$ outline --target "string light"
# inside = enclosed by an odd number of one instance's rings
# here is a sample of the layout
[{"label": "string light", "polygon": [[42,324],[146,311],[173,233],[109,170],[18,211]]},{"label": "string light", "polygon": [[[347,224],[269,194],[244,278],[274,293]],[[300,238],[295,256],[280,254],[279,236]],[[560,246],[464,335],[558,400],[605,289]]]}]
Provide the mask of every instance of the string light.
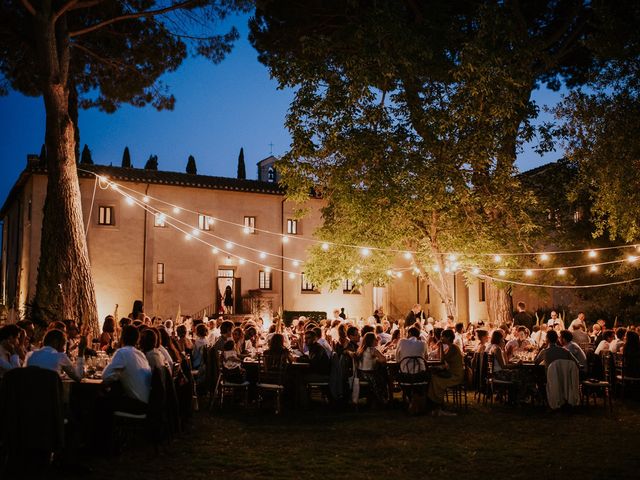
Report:
[{"label": "string light", "polygon": [[142,199],[143,202],[145,203],[149,203],[150,199],[146,194]]},{"label": "string light", "polygon": [[566,270],[563,268],[561,268],[557,270],[557,274],[561,276],[564,276],[566,274]]},{"label": "string light", "polygon": [[500,263],[502,261],[502,257],[499,255],[494,255],[493,259],[495,263]]},{"label": "string light", "polygon": [[215,255],[217,255],[219,253],[219,249],[217,247],[213,247],[212,249],[212,253]]},{"label": "string light", "polygon": [[547,253],[543,253],[540,255],[540,259],[541,261],[545,261],[549,260],[550,257],[549,256]]},{"label": "string light", "polygon": [[271,267],[267,266],[264,267],[266,273],[270,273],[271,271]]},{"label": "string light", "polygon": [[329,250],[329,244],[325,242],[321,245],[322,250],[327,251]]},{"label": "string light", "polygon": [[631,263],[635,263],[638,259],[638,257],[633,255],[629,255],[627,258],[627,260]]},{"label": "string light", "polygon": [[126,203],[131,206],[135,204],[134,199],[130,197],[126,197]]},{"label": "string light", "polygon": [[361,269],[357,268],[355,271],[356,274],[359,275],[360,275],[361,271]]},{"label": "string light", "polygon": [[208,216],[207,221],[209,225],[213,225],[215,222],[215,221],[213,217],[209,217]]},{"label": "string light", "polygon": [[288,243],[289,241],[289,237],[287,236],[283,236],[282,239],[283,243]]},{"label": "string light", "polygon": [[594,250],[589,250],[588,255],[589,258],[593,258],[597,257],[597,252]]},{"label": "string light", "polygon": [[186,235],[185,233],[185,239],[187,240],[191,240],[192,238],[192,236],[191,235],[187,233]]},{"label": "string light", "polygon": [[362,256],[369,256],[371,252],[369,248],[368,247],[364,247],[360,249],[360,252]]},{"label": "string light", "polygon": [[225,246],[228,250],[231,250],[233,247],[233,243],[229,242],[227,242],[226,241]]},{"label": "string light", "polygon": [[194,228],[192,231],[192,235],[196,237],[198,237],[200,235],[200,231],[198,229]]},{"label": "string light", "polygon": [[531,277],[533,275],[533,271],[531,269],[527,269],[525,272],[525,275],[529,277]]},{"label": "string light", "polygon": [[294,267],[298,267],[300,263],[298,260],[295,260],[292,262]]},{"label": "string light", "polygon": [[397,278],[401,278],[402,277],[402,273],[403,272],[400,271],[396,272],[396,276]]},{"label": "string light", "polygon": [[[183,210],[194,213],[201,214],[199,212],[178,206],[159,198],[144,194],[139,192],[134,189],[116,183],[103,176],[91,171],[79,168],[78,170],[95,176],[102,182],[106,182],[110,188],[117,191],[122,188],[142,197],[144,202],[153,200],[173,208],[174,213],[179,213]],[[633,248],[640,251],[640,245],[635,244],[633,245],[622,245],[592,249],[581,249],[565,250],[550,252],[545,254],[567,254],[585,252],[595,252],[607,250]],[[498,254],[484,252],[486,253],[474,253],[474,255],[481,256],[492,256],[496,262],[501,261],[503,256],[523,256],[542,255],[545,253],[533,252],[503,252]],[[419,252],[373,247],[362,247],[357,245],[334,242],[325,242],[331,245],[336,245],[361,249],[366,248],[370,250],[374,250],[414,254]],[[317,243],[322,241],[297,235],[294,238],[298,240]],[[253,230],[283,237],[284,234],[263,229],[254,228]],[[244,225],[223,219],[215,218],[221,222],[240,227],[244,227]],[[441,252],[442,255],[448,255],[456,253]]]},{"label": "string light", "polygon": [[261,259],[265,259],[267,256],[264,252],[260,252],[259,256]]},{"label": "string light", "polygon": [[449,254],[448,256],[448,260],[452,262],[454,262],[457,258],[458,257],[454,254]]},{"label": "string light", "polygon": [[293,279],[297,276],[293,273],[289,273],[289,275],[288,275],[290,279]]},{"label": "string light", "polygon": [[408,251],[405,251],[403,255],[405,259],[410,260],[412,259],[412,253]]},{"label": "string light", "polygon": [[243,233],[245,234],[249,234],[251,233],[251,229],[249,227],[245,226],[243,229]]},{"label": "string light", "polygon": [[244,258],[239,258],[238,262],[240,265],[244,265],[246,262]]},{"label": "string light", "polygon": [[503,270],[499,270],[498,274],[500,277],[504,277],[506,274],[507,273]]},{"label": "string light", "polygon": [[480,273],[480,269],[478,267],[474,267],[472,270],[472,272],[474,275],[478,275]]},{"label": "string light", "polygon": [[591,265],[589,268],[589,269],[591,272],[595,272],[598,271],[598,266],[596,265]]},{"label": "string light", "polygon": [[439,273],[440,269],[438,265],[434,265],[433,267],[433,271],[437,273],[438,271]]}]

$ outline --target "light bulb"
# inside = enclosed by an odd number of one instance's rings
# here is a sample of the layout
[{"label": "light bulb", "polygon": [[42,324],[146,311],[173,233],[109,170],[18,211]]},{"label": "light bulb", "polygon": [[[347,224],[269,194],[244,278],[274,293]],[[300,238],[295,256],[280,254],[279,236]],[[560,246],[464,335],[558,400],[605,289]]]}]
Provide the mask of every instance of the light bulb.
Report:
[{"label": "light bulb", "polygon": [[233,248],[233,243],[231,242],[226,242],[225,245],[226,249],[229,250]]},{"label": "light bulb", "polygon": [[251,231],[250,228],[245,226],[243,229],[243,233],[246,234],[250,234]]},{"label": "light bulb", "polygon": [[407,251],[407,252],[404,253],[404,258],[408,260],[410,260],[412,257],[412,253]]},{"label": "light bulb", "polygon": [[355,272],[358,276],[361,272],[361,269],[357,268],[355,271]]},{"label": "light bulb", "polygon": [[386,273],[388,276],[392,276],[393,273],[392,270],[387,270]]},{"label": "light bulb", "polygon": [[398,271],[396,274],[396,276],[397,278],[401,278],[402,276],[402,272]]},{"label": "light bulb", "polygon": [[480,269],[478,267],[474,267],[472,270],[472,272],[474,275],[478,275],[480,273]]},{"label": "light bulb", "polygon": [[288,243],[289,241],[289,237],[287,236],[283,236],[282,238],[282,242],[284,243]]},{"label": "light bulb", "polygon": [[207,221],[209,225],[213,225],[215,222],[214,218],[209,216]]},{"label": "light bulb", "polygon": [[198,237],[200,234],[199,230],[195,228],[192,231],[192,235],[196,237]]},{"label": "light bulb", "polygon": [[455,261],[457,258],[455,254],[449,254],[448,256],[448,260],[452,262],[456,262]]},{"label": "light bulb", "polygon": [[591,265],[589,268],[589,269],[591,272],[595,272],[598,271],[598,266],[596,265]]},{"label": "light bulb", "polygon": [[566,270],[564,268],[560,268],[561,269],[558,269],[557,273],[559,274],[557,275],[564,276],[566,274]]},{"label": "light bulb", "polygon": [[212,249],[212,253],[214,254],[218,254],[219,252],[218,248],[214,247]]},{"label": "light bulb", "polygon": [[291,263],[293,263],[293,266],[298,267],[300,263],[298,260],[295,260]]},{"label": "light bulb", "polygon": [[271,267],[267,267],[269,266],[265,267],[265,272],[267,273],[271,272]]},{"label": "light bulb", "polygon": [[590,250],[588,253],[588,257],[590,258],[594,258],[597,257],[597,252],[594,250]]},{"label": "light bulb", "polygon": [[173,213],[175,214],[179,214],[181,211],[181,209],[177,206],[173,208]]},{"label": "light bulb", "polygon": [[244,258],[239,258],[238,262],[240,265],[244,265],[246,261],[245,260]]},{"label": "light bulb", "polygon": [[493,259],[494,261],[494,262],[498,263],[502,261],[502,257],[499,255],[494,255]]},{"label": "light bulb", "polygon": [[186,235],[185,233],[185,239],[187,240],[191,240],[192,238],[192,236],[191,235],[187,233]]},{"label": "light bulb", "polygon": [[361,248],[360,252],[362,256],[369,256],[371,252],[369,248],[365,247]]},{"label": "light bulb", "polygon": [[499,270],[498,274],[499,276],[504,277],[506,274],[505,270]]},{"label": "light bulb", "polygon": [[259,256],[261,259],[265,259],[267,257],[266,253],[262,252],[260,252]]},{"label": "light bulb", "polygon": [[296,275],[294,274],[296,273],[289,273],[289,277],[290,279],[294,279]]},{"label": "light bulb", "polygon": [[145,203],[149,203],[150,199],[149,197],[145,195],[142,199],[143,202]]},{"label": "light bulb", "polygon": [[435,272],[439,272],[440,270],[439,266],[437,265],[433,265],[433,271]]},{"label": "light bulb", "polygon": [[631,263],[633,263],[637,261],[638,259],[638,257],[633,255],[629,255],[627,258],[627,262],[628,261]]},{"label": "light bulb", "polygon": [[543,253],[540,255],[540,259],[541,261],[545,261],[549,260],[550,257],[549,256],[547,253]]},{"label": "light bulb", "polygon": [[322,250],[327,251],[329,250],[329,244],[325,242],[324,244],[323,242],[321,246]]},{"label": "light bulb", "polygon": [[529,269],[528,269],[525,271],[525,275],[529,277],[533,275],[533,271]]},{"label": "light bulb", "polygon": [[134,202],[133,198],[129,197],[126,198],[126,203],[129,205],[134,205],[135,202]]}]

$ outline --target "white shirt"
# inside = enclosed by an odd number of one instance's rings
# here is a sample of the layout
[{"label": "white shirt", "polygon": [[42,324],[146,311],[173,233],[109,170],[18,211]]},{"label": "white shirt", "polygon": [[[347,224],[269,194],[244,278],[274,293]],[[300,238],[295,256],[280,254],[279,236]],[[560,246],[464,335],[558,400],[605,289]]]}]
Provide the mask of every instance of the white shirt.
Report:
[{"label": "white shirt", "polygon": [[152,369],[157,368],[165,367],[169,367],[164,357],[158,348],[155,348],[145,353],[145,356],[149,364]]},{"label": "white shirt", "polygon": [[114,381],[119,380],[126,395],[133,398],[148,404],[151,387],[151,378],[152,374],[150,366],[144,354],[131,345],[117,349],[111,362],[105,369],[103,373],[103,382]]},{"label": "white shirt", "polygon": [[602,340],[597,347],[594,354],[598,355],[604,352],[605,352],[609,351],[610,347],[610,343],[605,340]]},{"label": "white shirt", "polygon": [[460,351],[464,356],[464,339],[462,334],[456,332],[454,338],[453,344],[457,346],[460,350]]},{"label": "white shirt", "polygon": [[379,334],[378,333],[379,342],[381,346],[386,344],[390,341],[392,337],[389,333],[383,332]]},{"label": "white shirt", "polygon": [[624,340],[621,340],[616,337],[609,345],[609,351],[612,353],[617,353],[622,346],[624,345]]},{"label": "white shirt", "polygon": [[424,357],[426,349],[426,343],[419,339],[415,337],[411,337],[409,338],[401,339],[398,344],[396,351],[396,361],[401,362],[403,358],[410,357]]},{"label": "white shirt", "polygon": [[546,339],[546,333],[541,330],[538,331],[531,334],[531,340],[535,345],[539,347],[543,344]]},{"label": "white shirt", "polygon": [[77,360],[75,367],[66,354],[58,351],[54,348],[50,346],[45,346],[28,354],[26,360],[26,367],[33,366],[54,371],[59,374],[65,373],[74,379],[83,377],[84,369],[84,359],[81,355]]}]

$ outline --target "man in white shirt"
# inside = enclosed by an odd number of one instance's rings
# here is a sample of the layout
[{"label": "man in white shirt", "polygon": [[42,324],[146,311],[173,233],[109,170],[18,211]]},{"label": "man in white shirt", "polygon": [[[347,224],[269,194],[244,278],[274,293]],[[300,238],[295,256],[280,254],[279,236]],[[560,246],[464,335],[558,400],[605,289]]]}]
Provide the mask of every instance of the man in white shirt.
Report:
[{"label": "man in white shirt", "polygon": [[586,371],[587,369],[587,360],[586,355],[582,349],[578,344],[573,341],[573,337],[572,333],[568,330],[563,330],[560,334],[560,342],[562,347],[570,352],[578,361],[581,370]]},{"label": "man in white shirt", "polygon": [[546,334],[548,329],[547,324],[542,323],[541,325],[537,325],[533,326],[533,332],[531,335],[531,341],[536,347],[541,348],[546,340]]},{"label": "man in white shirt", "polygon": [[30,353],[27,357],[26,362],[27,367],[33,366],[54,371],[60,374],[65,373],[72,379],[76,381],[81,381],[84,373],[84,351],[86,347],[86,337],[81,337],[78,347],[78,356],[75,367],[64,352],[67,341],[66,335],[62,330],[54,329],[47,332],[43,340],[43,347]]},{"label": "man in white shirt", "polygon": [[606,330],[603,334],[603,338],[598,345],[594,353],[597,355],[610,351],[610,346],[611,342],[615,339],[615,335],[614,331],[610,330]]},{"label": "man in white shirt", "polygon": [[615,334],[615,338],[609,345],[609,351],[612,353],[618,353],[620,349],[624,344],[624,338],[626,334],[626,329],[621,327],[616,329]]},{"label": "man in white shirt", "polygon": [[[410,357],[418,357],[425,358],[426,350],[426,343],[420,339],[420,331],[414,327],[410,327],[407,333],[407,338],[400,340],[395,354],[396,360],[400,365],[401,369],[404,368],[403,359]],[[417,373],[415,372],[402,372],[405,373]]]},{"label": "man in white shirt", "polygon": [[559,330],[564,330],[565,328],[564,321],[560,318],[558,316],[557,312],[553,311],[551,311],[550,316],[551,317],[548,322],[548,327],[555,329],[556,325],[559,325]]},{"label": "man in white shirt", "polygon": [[135,413],[144,412],[148,403],[151,389],[151,380],[152,372],[144,353],[135,348],[139,338],[139,333],[136,327],[128,326],[122,331],[121,340],[123,346],[116,351],[110,363],[103,372],[103,383],[108,384],[119,381],[122,386],[123,394],[122,398],[116,399],[116,409],[121,409]]},{"label": "man in white shirt", "polygon": [[455,345],[458,347],[462,355],[464,356],[464,325],[461,321],[455,324],[455,333],[453,343]]}]

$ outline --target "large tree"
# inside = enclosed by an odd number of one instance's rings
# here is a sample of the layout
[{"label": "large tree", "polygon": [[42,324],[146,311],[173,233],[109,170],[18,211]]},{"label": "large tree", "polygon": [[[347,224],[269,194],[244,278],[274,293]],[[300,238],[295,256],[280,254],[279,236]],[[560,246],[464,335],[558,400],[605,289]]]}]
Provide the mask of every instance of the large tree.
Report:
[{"label": "large tree", "polygon": [[224,34],[212,33],[217,22],[235,9],[247,9],[250,2],[241,0],[186,0],[182,1],[128,0],[69,0],[15,1],[3,0],[0,7],[0,68],[3,91],[11,88],[29,95],[42,97],[45,105],[48,184],[42,231],[42,243],[33,313],[45,322],[57,318],[79,320],[87,333],[98,334],[98,325],[95,295],[84,230],[76,165],[78,109],[94,106],[111,113],[123,103],[139,106],[151,105],[157,109],[172,108],[175,100],[158,78],[165,72],[175,70],[187,55],[189,49],[216,62],[221,61],[238,35],[234,27]]},{"label": "large tree", "polygon": [[[534,139],[533,121],[539,108],[531,99],[531,92],[543,83],[557,89],[562,79],[569,87],[582,82],[595,63],[582,40],[596,28],[592,3],[573,0],[541,2],[475,2],[435,0],[426,2],[400,1],[315,2],[311,5],[297,6],[284,1],[259,1],[252,27],[252,41],[280,86],[297,89],[287,121],[294,142],[279,169],[290,196],[301,201],[313,186],[327,201],[320,238],[347,244],[420,252],[413,259],[416,268],[427,276],[444,301],[449,314],[456,315],[450,271],[474,266],[495,268],[491,258],[476,253],[529,249],[528,239],[536,226],[529,215],[535,200],[516,178],[515,160],[524,142]],[[376,251],[364,260],[354,248],[333,248],[330,257],[315,249],[304,271],[317,281],[335,286],[342,277],[384,283],[388,280],[384,272],[395,259],[393,254]],[[510,315],[508,297],[502,289],[492,295],[495,320],[504,320]]]}]

